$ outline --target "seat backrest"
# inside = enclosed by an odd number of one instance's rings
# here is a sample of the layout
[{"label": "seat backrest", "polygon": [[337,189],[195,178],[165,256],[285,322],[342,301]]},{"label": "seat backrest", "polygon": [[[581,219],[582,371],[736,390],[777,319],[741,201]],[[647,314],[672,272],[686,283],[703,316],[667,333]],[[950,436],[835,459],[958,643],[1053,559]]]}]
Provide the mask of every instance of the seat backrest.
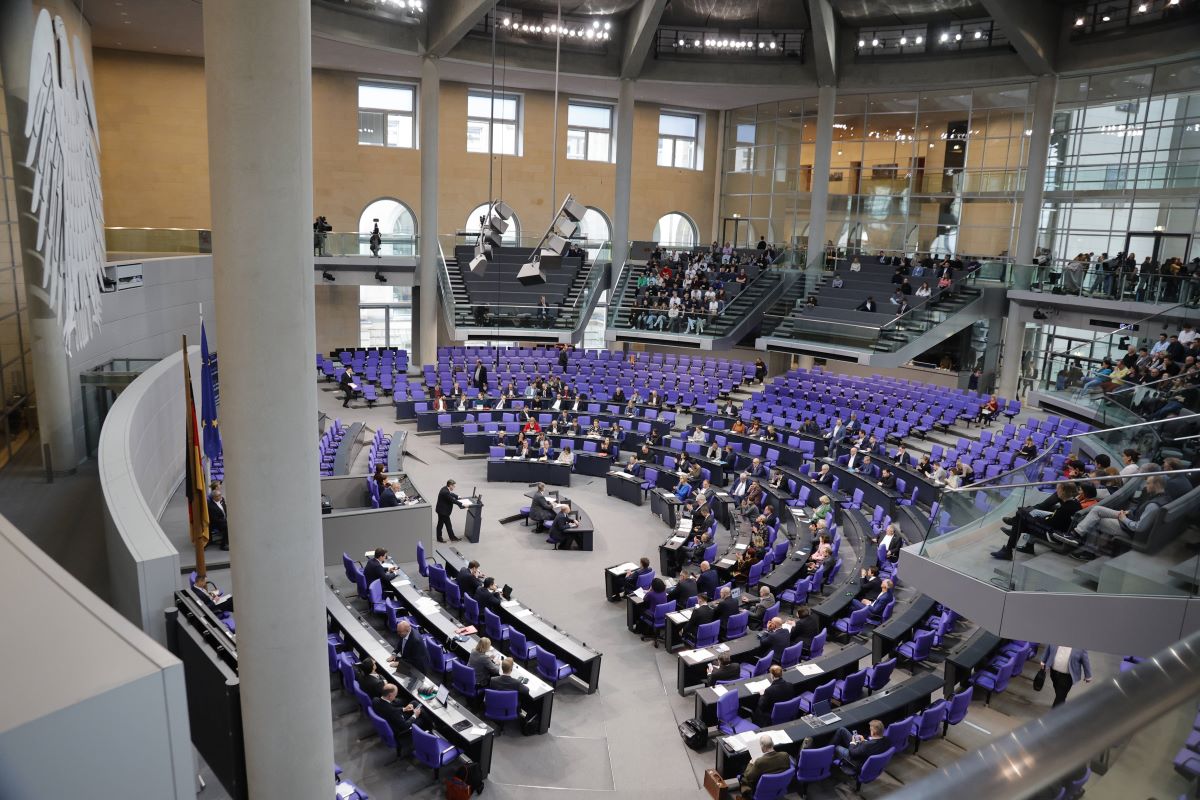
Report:
[{"label": "seat backrest", "polygon": [[770,719],[772,725],[790,721],[795,719],[799,712],[800,703],[802,698],[798,696],[790,700],[776,703],[772,709]]},{"label": "seat backrest", "polygon": [[502,690],[484,689],[484,715],[492,719],[507,718],[516,718],[519,696],[517,690]]},{"label": "seat backrest", "polygon": [[869,685],[872,692],[885,686],[889,681],[897,661],[894,657],[887,660],[883,661],[871,668]]},{"label": "seat backrest", "polygon": [[967,688],[959,692],[954,695],[946,715],[946,720],[949,724],[956,725],[964,719],[968,712],[972,698],[973,690],[973,686],[968,686]]},{"label": "seat backrest", "polygon": [[785,795],[792,779],[792,770],[790,766],[786,770],[775,773],[764,773],[757,782],[753,796],[753,800],[777,800]]},{"label": "seat backrest", "polygon": [[696,646],[701,647],[710,645],[716,643],[719,636],[720,628],[720,620],[715,620],[712,622],[703,624],[698,627],[696,633]]},{"label": "seat backrest", "polygon": [[834,754],[834,745],[829,745],[821,748],[804,748],[801,752],[796,766],[795,777],[798,781],[810,782],[823,779],[830,776]]},{"label": "seat backrest", "polygon": [[822,629],[819,633],[814,636],[811,641],[810,652],[810,659],[814,659],[822,654],[827,638],[827,629]]},{"label": "seat backrest", "polygon": [[455,660],[451,664],[451,673],[454,686],[460,691],[471,695],[475,695],[476,683],[476,674],[474,669],[460,661]]},{"label": "seat backrest", "polygon": [[895,748],[889,748],[885,752],[869,757],[862,767],[858,776],[859,783],[866,783],[874,780],[880,776],[895,752]]},{"label": "seat backrest", "polygon": [[910,716],[888,725],[885,731],[885,737],[893,749],[898,752],[906,748],[911,733],[914,720],[914,716]]}]

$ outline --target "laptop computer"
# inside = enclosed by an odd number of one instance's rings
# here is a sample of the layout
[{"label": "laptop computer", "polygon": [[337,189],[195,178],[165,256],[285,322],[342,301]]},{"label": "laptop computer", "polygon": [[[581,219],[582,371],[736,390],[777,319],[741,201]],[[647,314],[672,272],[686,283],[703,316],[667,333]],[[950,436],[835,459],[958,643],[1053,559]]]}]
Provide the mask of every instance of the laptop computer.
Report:
[{"label": "laptop computer", "polygon": [[448,701],[449,689],[447,685],[444,684],[439,687],[435,697],[435,700],[440,703],[444,707],[446,707]]}]

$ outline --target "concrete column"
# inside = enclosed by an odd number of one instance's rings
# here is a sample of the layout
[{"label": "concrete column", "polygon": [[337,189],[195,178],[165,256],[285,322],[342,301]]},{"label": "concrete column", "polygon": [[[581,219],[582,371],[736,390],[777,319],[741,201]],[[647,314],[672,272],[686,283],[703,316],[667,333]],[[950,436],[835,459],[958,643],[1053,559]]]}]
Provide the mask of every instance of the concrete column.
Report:
[{"label": "concrete column", "polygon": [[715,176],[713,188],[713,206],[711,218],[711,230],[708,236],[703,238],[698,244],[704,245],[711,241],[719,239],[722,209],[724,170],[724,154],[725,150],[724,139],[728,111],[722,110],[717,115],[717,127],[715,135],[708,137],[708,141],[715,144],[707,146],[715,146]]},{"label": "concrete column", "polygon": [[614,199],[612,255],[613,259],[613,285],[618,277],[617,271],[623,266],[628,254],[630,202],[632,177],[634,105],[634,80],[622,79],[619,84],[618,101],[616,111],[616,169]]},{"label": "concrete column", "polygon": [[1005,319],[1001,368],[999,381],[995,392],[1006,399],[1013,399],[1018,395],[1021,361],[1026,323],[1019,305],[1012,303]]},{"label": "concrete column", "polygon": [[419,115],[420,126],[421,198],[421,215],[419,221],[419,256],[418,279],[421,289],[413,318],[414,340],[418,345],[416,364],[424,365],[436,363],[438,340],[437,334],[438,294],[437,273],[439,269],[438,259],[439,145],[439,63],[436,58],[427,56],[422,60]]},{"label": "concrete column", "polygon": [[[221,411],[230,517],[234,593],[237,598],[239,673],[249,796],[328,799],[333,751],[327,655],[317,453],[313,434],[317,411],[311,364],[316,345],[310,228],[313,212],[310,6],[299,0],[206,0],[203,6],[216,320],[221,362]],[[263,380],[264,365],[270,365],[270,381]]]},{"label": "concrete column", "polygon": [[1052,75],[1038,77],[1036,82],[1032,127],[1026,161],[1027,167],[1017,239],[1014,256],[1018,264],[1031,264],[1035,254],[1046,173],[1046,164],[1054,112],[1057,78]]},{"label": "concrete column", "polygon": [[[26,166],[28,141],[24,135],[29,93],[30,48],[38,6],[28,3],[0,4],[0,60],[2,64],[9,130],[16,205],[10,214],[18,223],[21,262],[26,289],[29,328],[23,332],[30,344],[32,360],[32,385],[20,387],[23,391],[34,391],[42,454],[48,446],[51,465],[57,474],[74,472],[79,458],[75,445],[69,364],[60,325],[43,288],[43,259],[36,247],[38,218],[30,212],[35,172]],[[75,8],[64,3],[43,3],[54,15],[63,15],[69,41],[76,35],[90,51],[90,29]],[[21,356],[15,348],[5,350],[2,355],[6,360]],[[64,61],[72,57],[70,53],[63,53]],[[11,394],[15,387],[4,387]]]},{"label": "concrete column", "polygon": [[817,135],[813,159],[812,190],[810,196],[810,218],[807,263],[809,267],[822,265],[823,261],[823,251],[826,239],[826,224],[828,212],[828,182],[830,170],[836,91],[835,87],[820,87],[818,99]]}]

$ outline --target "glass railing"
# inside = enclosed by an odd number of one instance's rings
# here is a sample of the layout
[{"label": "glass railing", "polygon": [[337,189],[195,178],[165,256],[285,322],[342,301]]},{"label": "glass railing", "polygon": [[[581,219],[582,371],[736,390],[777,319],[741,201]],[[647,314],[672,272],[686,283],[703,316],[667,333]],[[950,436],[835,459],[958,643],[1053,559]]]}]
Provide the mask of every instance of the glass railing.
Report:
[{"label": "glass railing", "polygon": [[1138,274],[1134,272],[1089,267],[1074,261],[1044,265],[1011,265],[1007,281],[1010,288],[1068,296],[1167,305],[1200,305],[1200,275],[1164,275],[1157,273]]},{"label": "glass railing", "polygon": [[[940,490],[920,551],[921,555],[961,573],[1008,590],[1092,594],[1194,596],[1200,583],[1200,562],[1177,536],[1191,523],[1190,514],[1176,509],[1163,513],[1143,530],[1132,530],[1113,522],[1079,523],[1082,514],[1060,531],[1046,534],[1046,523],[1030,522],[1020,510],[1053,503],[1050,496],[1072,497],[1089,507],[1096,503],[1115,509],[1135,508],[1144,501],[1141,494],[1161,492],[1164,477],[1183,477],[1184,490],[1168,483],[1164,497],[1177,498],[1187,491],[1200,467],[1162,472],[1158,460],[1174,453],[1166,449],[1157,424],[1139,423],[1100,431],[1044,438],[1033,432],[1040,453],[1029,462],[1016,457],[1010,470]],[[1122,476],[1094,472],[1070,480],[1063,476],[1074,458],[1093,468],[1099,454],[1107,455],[1115,470],[1123,464],[1140,464],[1135,472]],[[1120,558],[1125,551],[1140,554],[1137,558]],[[1135,451],[1132,458],[1122,458],[1125,451]],[[1034,530],[1032,540],[1021,534]]]},{"label": "glass railing", "polygon": [[141,255],[164,254],[207,254],[212,252],[211,243],[211,231],[203,229],[169,228],[144,228],[106,227],[105,232],[105,241],[106,251],[110,254],[130,254]]},{"label": "glass railing", "polygon": [[[622,286],[618,302],[609,304],[609,327],[627,330],[717,336],[724,335],[746,317],[751,308],[776,286],[782,278],[782,270],[775,267],[773,262],[772,266],[759,269],[756,275],[745,284],[738,293],[716,312],[704,311],[691,313],[681,310],[677,316],[671,317],[665,303],[652,306],[639,303],[637,297],[638,281],[632,277]],[[627,320],[620,321],[617,315],[622,310],[627,312]]]},{"label": "glass railing", "polygon": [[[334,257],[355,256],[372,256],[371,233],[329,232],[322,235],[314,233],[314,254],[318,256]],[[401,256],[414,257],[418,255],[418,239],[417,235],[387,234],[382,235],[378,255],[382,257],[394,257]]]},{"label": "glass railing", "polygon": [[1200,769],[1200,755],[1189,749],[1200,690],[1200,633],[1194,633],[1145,659],[1125,659],[1115,677],[1099,679],[1085,691],[1075,691],[1063,705],[1045,711],[1018,728],[993,738],[942,769],[913,780],[889,795],[889,800],[920,800],[967,797],[1024,800],[1031,798],[1076,798],[1080,796],[1103,798],[1181,798],[1194,796],[1195,778],[1184,777]]}]

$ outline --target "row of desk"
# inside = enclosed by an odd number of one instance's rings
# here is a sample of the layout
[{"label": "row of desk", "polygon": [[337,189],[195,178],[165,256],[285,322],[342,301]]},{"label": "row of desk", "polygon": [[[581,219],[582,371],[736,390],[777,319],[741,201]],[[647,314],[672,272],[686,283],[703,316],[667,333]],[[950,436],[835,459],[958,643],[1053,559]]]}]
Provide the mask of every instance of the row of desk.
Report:
[{"label": "row of desk", "polygon": [[[587,688],[588,693],[594,693],[598,688],[602,653],[588,647],[516,600],[508,600],[501,605],[499,613],[502,623],[508,625],[524,634],[529,642],[552,653],[575,669],[575,675]],[[439,547],[436,551],[438,558],[445,564],[448,575],[457,575],[469,562],[455,547]]]},{"label": "row of desk", "polygon": [[443,706],[427,693],[419,693],[417,689],[431,680],[403,662],[392,668],[387,659],[395,650],[361,615],[327,576],[326,581],[326,607],[329,629],[341,635],[344,645],[354,651],[357,661],[368,655],[376,662],[379,673],[389,682],[397,686],[402,700],[421,706],[422,716],[440,736],[480,766],[482,777],[487,777],[491,767],[494,733],[490,726],[452,698]]},{"label": "row of desk", "polygon": [[[570,498],[552,493],[548,493],[548,497],[555,503],[571,503],[572,513],[576,520],[576,526],[570,529],[569,533],[577,542],[581,551],[592,551],[594,547],[594,525],[586,511],[573,502]],[[537,493],[536,489],[523,493],[531,502]],[[537,533],[544,533],[545,529],[539,529]]]},{"label": "row of desk", "polygon": [[549,460],[525,459],[514,457],[508,457],[500,459],[488,458],[486,475],[489,482],[510,482],[533,483],[542,482],[548,485],[563,486],[570,486],[572,470],[571,465]]},{"label": "row of desk", "polygon": [[[640,416],[631,416],[618,413],[573,412],[567,411],[568,418],[575,420],[582,418],[599,420],[610,427],[615,424],[625,433],[622,441],[624,449],[630,449],[641,444],[645,432],[656,431],[662,436],[668,436],[673,429],[673,420],[651,419]],[[417,428],[418,433],[439,431],[445,428],[458,431],[457,442],[451,441],[446,443],[462,442],[462,427],[464,423],[477,421],[480,411],[450,411],[444,412],[424,411],[416,412]],[[514,413],[509,412],[513,419],[504,421],[513,424],[523,425]],[[449,417],[450,424],[445,426],[440,423],[439,418]],[[642,431],[635,430],[637,426],[644,426]],[[539,426],[546,427],[539,419]],[[453,438],[456,434],[448,434]]]}]

